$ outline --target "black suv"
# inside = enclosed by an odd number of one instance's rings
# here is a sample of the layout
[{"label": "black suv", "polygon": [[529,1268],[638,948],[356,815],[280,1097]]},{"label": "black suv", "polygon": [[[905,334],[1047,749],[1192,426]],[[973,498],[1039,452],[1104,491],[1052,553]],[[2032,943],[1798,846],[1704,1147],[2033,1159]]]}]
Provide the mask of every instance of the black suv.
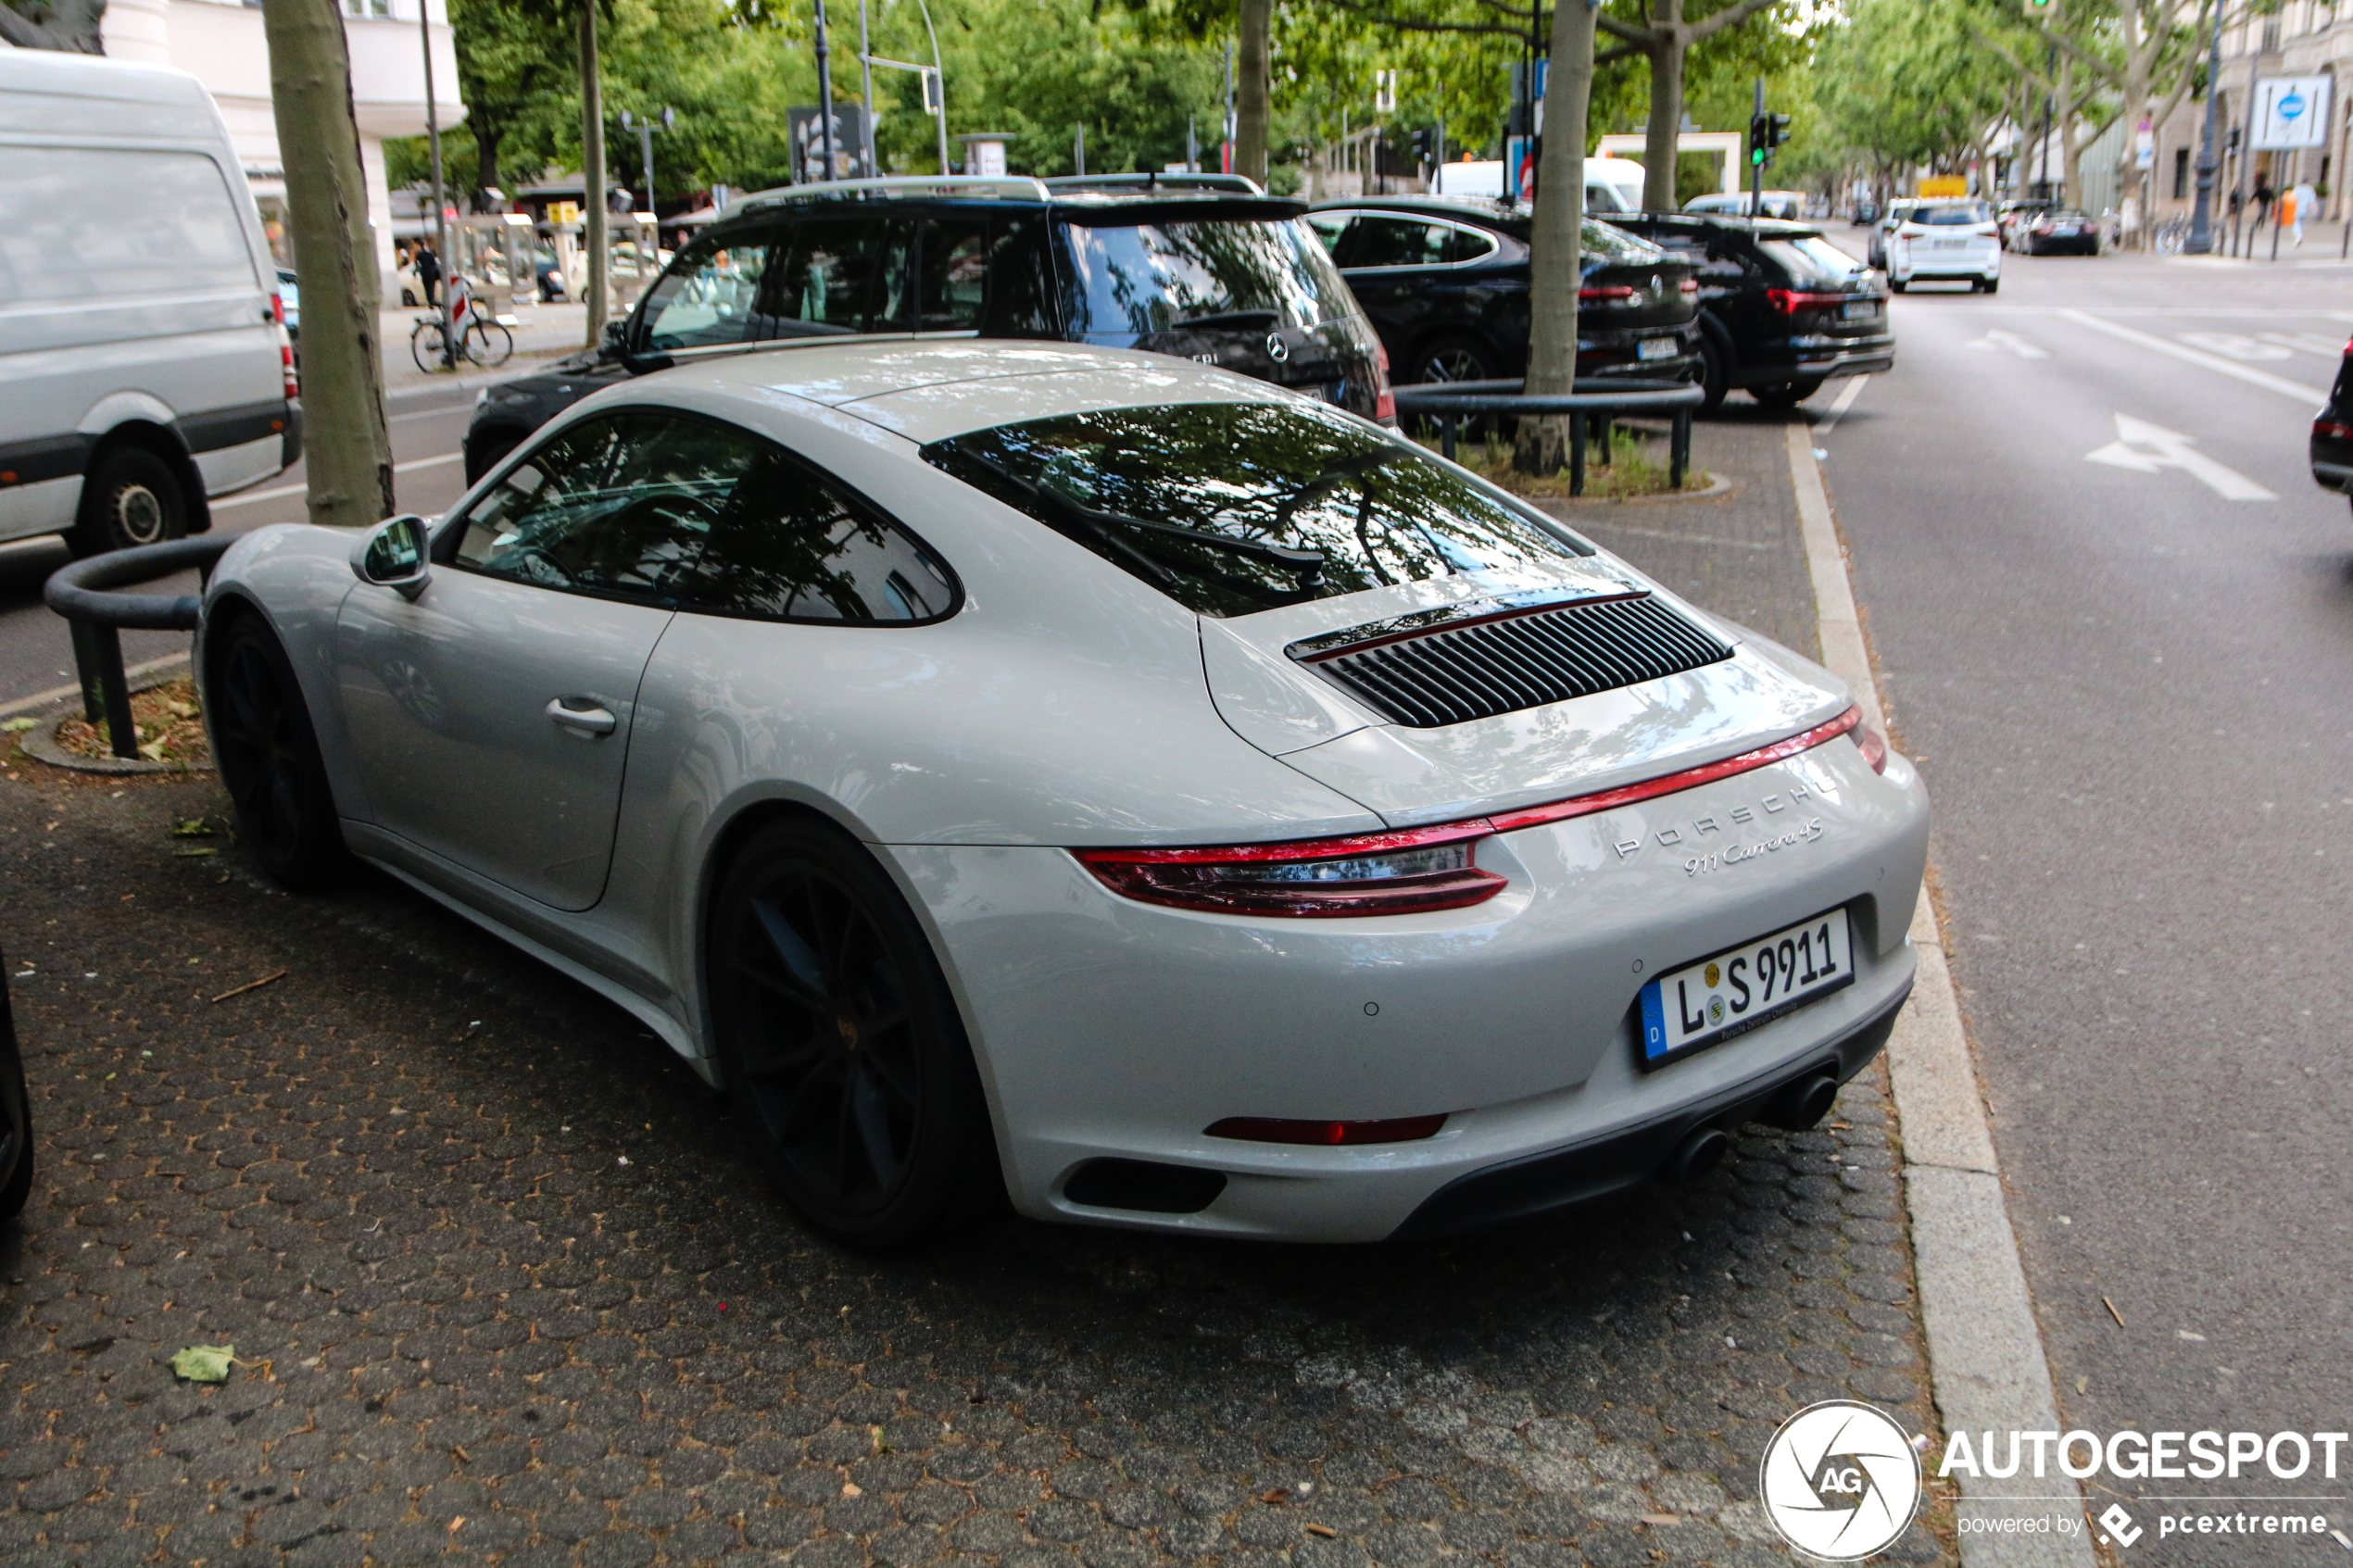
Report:
[{"label": "black suv", "polygon": [[1302,204],[1216,189],[1049,189],[1033,179],[876,180],[799,186],[751,197],[686,246],[598,351],[575,356],[545,372],[493,385],[479,401],[464,445],[470,484],[540,425],[580,398],[626,378],[749,345],[861,334],[1052,339],[1170,353],[1308,392],[1367,418],[1394,419],[1379,340],[1301,216]]},{"label": "black suv", "polygon": [[1707,408],[1719,406],[1730,388],[1744,388],[1762,404],[1789,407],[1814,394],[1828,379],[1890,370],[1895,355],[1884,283],[1869,268],[1829,242],[1816,227],[1775,220],[1686,214],[1613,217],[1612,222],[1651,240],[1697,268]]},{"label": "black suv", "polygon": [[[1306,221],[1320,234],[1382,340],[1400,384],[1516,377],[1525,374],[1529,324],[1529,215],[1527,210],[1480,199],[1403,197],[1330,202],[1312,209]],[[1622,230],[1615,213],[1606,224],[1588,219],[1582,228],[1577,373],[1685,381],[1697,375],[1696,290],[1691,267]]]}]

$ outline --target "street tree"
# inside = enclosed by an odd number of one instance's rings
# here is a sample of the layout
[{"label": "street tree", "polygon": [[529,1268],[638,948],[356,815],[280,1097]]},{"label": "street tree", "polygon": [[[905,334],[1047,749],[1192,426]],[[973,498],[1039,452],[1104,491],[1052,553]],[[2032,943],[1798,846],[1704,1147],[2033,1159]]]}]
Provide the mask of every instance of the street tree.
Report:
[{"label": "street tree", "polygon": [[1958,168],[1978,149],[1987,128],[2007,110],[2017,75],[1970,38],[1965,0],[1854,0],[1843,23],[1826,34],[1817,53],[1814,82],[1831,141],[1868,160],[1883,189],[1896,169],[1917,165],[1939,170]]},{"label": "street tree", "polygon": [[[1530,241],[1529,345],[1525,392],[1532,395],[1554,395],[1574,392],[1578,338],[1577,319],[1581,272],[1581,238],[1587,120],[1594,62],[1595,10],[1570,2],[1554,7],[1551,51],[1544,107],[1547,132],[1540,157]],[[1567,419],[1550,417],[1519,420],[1513,464],[1522,473],[1552,474],[1563,466],[1567,458]]]},{"label": "street tree", "polygon": [[306,286],[303,333],[304,453],[309,521],[321,525],[360,526],[376,522],[396,509],[392,461],[383,392],[377,277],[341,8],[333,0],[265,0],[262,9],[296,263]]},{"label": "street tree", "polygon": [[547,26],[569,29],[576,44],[582,154],[584,244],[586,271],[583,297],[585,307],[585,344],[593,349],[599,344],[610,311],[606,161],[598,40],[599,11],[610,9],[611,0],[512,0],[518,10]]},{"label": "street tree", "polygon": [[[1694,45],[1738,27],[1782,2],[1779,0],[1733,0],[1696,20],[1685,16],[1686,0],[1634,0],[1632,18],[1604,11],[1598,16],[1598,27],[1649,64],[1649,99],[1645,142],[1643,207],[1652,211],[1675,211],[1679,135],[1683,119],[1687,59]],[[1622,51],[1611,51],[1604,59],[1617,56]]]}]

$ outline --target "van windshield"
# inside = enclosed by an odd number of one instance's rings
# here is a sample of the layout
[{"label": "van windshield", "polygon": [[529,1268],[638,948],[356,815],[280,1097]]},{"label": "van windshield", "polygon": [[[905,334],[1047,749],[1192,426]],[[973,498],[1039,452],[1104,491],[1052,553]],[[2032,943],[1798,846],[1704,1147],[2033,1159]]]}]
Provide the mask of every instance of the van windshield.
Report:
[{"label": "van windshield", "polygon": [[1514,500],[1365,421],[1312,405],[1252,401],[1101,410],[985,429],[924,446],[925,459],[1089,549],[1197,612],[1224,618],[1385,585],[1486,571],[1542,581],[1544,565],[1592,552]]},{"label": "van windshield", "polygon": [[1152,334],[1192,324],[1306,328],[1351,315],[1354,301],[1321,244],[1295,219],[1177,221],[1112,226],[1065,225],[1071,326],[1078,332]]}]

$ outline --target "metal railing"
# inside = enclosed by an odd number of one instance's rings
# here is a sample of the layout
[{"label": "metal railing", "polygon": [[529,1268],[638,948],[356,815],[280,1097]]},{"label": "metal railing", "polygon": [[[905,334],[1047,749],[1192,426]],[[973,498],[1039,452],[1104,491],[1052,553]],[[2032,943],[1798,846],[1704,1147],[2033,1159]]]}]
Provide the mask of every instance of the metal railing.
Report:
[{"label": "metal railing", "polygon": [[138,742],[119,633],[123,629],[194,631],[198,622],[201,602],[199,595],[127,594],[110,591],[123,586],[145,583],[195,567],[207,582],[212,567],[235,541],[236,535],[205,534],[94,556],[62,568],[49,577],[44,590],[44,604],[69,622],[86,720],[94,727],[104,721],[115,757],[135,759]]},{"label": "metal railing", "polygon": [[1534,395],[1522,394],[1524,380],[1491,380],[1425,383],[1392,389],[1400,421],[1416,414],[1436,418],[1441,428],[1441,452],[1450,461],[1455,455],[1459,427],[1466,420],[1494,415],[1570,414],[1570,495],[1583,495],[1589,437],[1599,441],[1600,466],[1607,466],[1613,421],[1621,415],[1666,413],[1670,419],[1669,488],[1680,489],[1689,463],[1692,412],[1705,401],[1705,389],[1694,383],[1584,377],[1570,394]]}]

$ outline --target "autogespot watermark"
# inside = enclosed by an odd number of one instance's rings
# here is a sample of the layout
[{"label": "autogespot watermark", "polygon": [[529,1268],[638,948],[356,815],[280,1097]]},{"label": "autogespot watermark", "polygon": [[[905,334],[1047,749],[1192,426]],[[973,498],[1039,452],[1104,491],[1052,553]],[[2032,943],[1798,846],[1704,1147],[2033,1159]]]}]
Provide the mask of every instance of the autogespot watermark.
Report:
[{"label": "autogespot watermark", "polygon": [[1770,1522],[1791,1545],[1812,1557],[1835,1562],[1856,1562],[1891,1547],[1910,1523],[1924,1492],[1919,1459],[1912,1440],[1894,1420],[1872,1405],[1835,1399],[1808,1406],[1786,1421],[1770,1440],[1761,1463],[1759,1492]]}]

